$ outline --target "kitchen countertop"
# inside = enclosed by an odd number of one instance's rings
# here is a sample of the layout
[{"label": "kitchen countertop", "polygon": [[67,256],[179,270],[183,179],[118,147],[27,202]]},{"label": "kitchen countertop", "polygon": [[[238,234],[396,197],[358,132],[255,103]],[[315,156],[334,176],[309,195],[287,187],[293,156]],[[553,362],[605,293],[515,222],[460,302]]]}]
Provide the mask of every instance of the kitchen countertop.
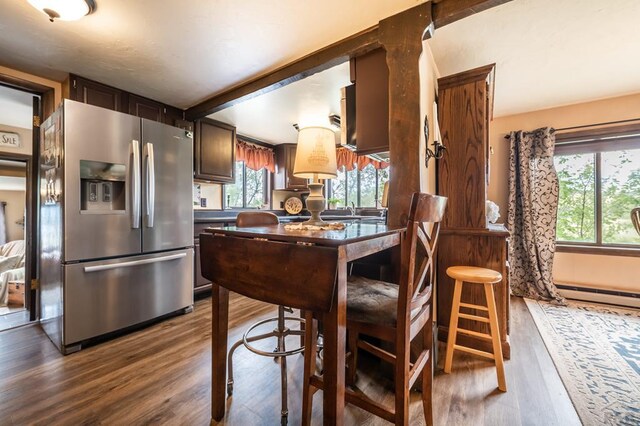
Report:
[{"label": "kitchen countertop", "polygon": [[[346,215],[321,215],[322,219],[331,221],[336,220],[360,220],[364,219],[373,221],[378,220],[382,220],[383,218],[378,216]],[[194,218],[194,223],[220,223],[235,222],[237,215],[232,216],[224,216],[204,218]],[[310,218],[310,216],[292,215],[287,215],[285,216],[278,216],[281,221],[302,221]]]}]

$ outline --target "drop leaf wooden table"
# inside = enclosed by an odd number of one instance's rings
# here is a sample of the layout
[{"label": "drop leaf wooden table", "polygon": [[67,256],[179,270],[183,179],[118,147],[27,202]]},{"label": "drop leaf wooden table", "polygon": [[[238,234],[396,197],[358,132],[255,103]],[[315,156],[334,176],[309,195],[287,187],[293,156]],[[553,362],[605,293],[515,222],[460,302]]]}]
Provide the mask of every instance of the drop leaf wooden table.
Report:
[{"label": "drop leaf wooden table", "polygon": [[283,224],[262,227],[210,229],[200,235],[202,275],[212,281],[212,423],[222,420],[225,414],[226,364],[229,290],[261,301],[311,311],[323,319],[323,389],[323,420],[325,425],[342,425],[345,401],[345,374],[347,263],[400,244],[404,228],[393,228],[380,224],[354,223],[339,231],[287,231]]}]

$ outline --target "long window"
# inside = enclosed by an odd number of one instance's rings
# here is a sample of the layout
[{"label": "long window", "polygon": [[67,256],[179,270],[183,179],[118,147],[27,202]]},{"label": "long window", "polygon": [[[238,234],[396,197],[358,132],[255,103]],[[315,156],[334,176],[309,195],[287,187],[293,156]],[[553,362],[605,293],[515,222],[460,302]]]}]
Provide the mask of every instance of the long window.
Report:
[{"label": "long window", "polygon": [[355,169],[351,171],[347,171],[344,166],[338,169],[338,177],[329,181],[327,186],[328,200],[333,202],[339,207],[344,207],[354,205],[357,207],[369,207],[374,208],[379,207],[379,202],[382,196],[382,192],[384,184],[389,178],[389,168],[381,169],[375,169],[373,165],[369,164],[361,170]]},{"label": "long window", "polygon": [[640,206],[640,135],[625,135],[614,137],[599,137],[570,143],[558,144],[555,157],[555,165],[559,178],[559,200],[557,224],[557,241],[561,243],[599,246],[640,247],[640,237],[632,225],[630,214],[632,209]]},{"label": "long window", "polygon": [[259,208],[268,203],[268,173],[265,168],[255,171],[246,166],[245,161],[237,161],[235,164],[236,179],[234,184],[225,185],[225,208],[229,209],[234,208]]}]

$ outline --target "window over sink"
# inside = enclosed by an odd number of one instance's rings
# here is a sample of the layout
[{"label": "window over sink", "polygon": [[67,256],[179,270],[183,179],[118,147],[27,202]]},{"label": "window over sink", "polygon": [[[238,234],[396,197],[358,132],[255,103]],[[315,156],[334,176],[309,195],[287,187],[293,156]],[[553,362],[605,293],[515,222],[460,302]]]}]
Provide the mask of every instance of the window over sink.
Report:
[{"label": "window over sink", "polygon": [[268,203],[268,188],[269,172],[264,168],[257,171],[253,170],[246,166],[245,161],[237,161],[235,164],[235,172],[236,180],[234,184],[225,185],[225,209],[244,208],[259,208]]},{"label": "window over sink", "polygon": [[327,200],[336,200],[336,207],[345,207],[353,205],[357,207],[362,207],[379,208],[383,189],[385,182],[389,180],[389,168],[384,168],[376,169],[373,164],[369,164],[361,170],[355,168],[348,172],[344,166],[339,168],[337,178],[329,180],[327,184]]}]

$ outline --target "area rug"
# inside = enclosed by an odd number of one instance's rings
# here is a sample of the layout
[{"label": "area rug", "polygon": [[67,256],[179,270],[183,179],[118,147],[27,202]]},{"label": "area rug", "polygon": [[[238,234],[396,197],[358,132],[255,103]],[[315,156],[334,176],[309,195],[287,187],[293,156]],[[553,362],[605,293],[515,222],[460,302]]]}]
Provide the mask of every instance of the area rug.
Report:
[{"label": "area rug", "polygon": [[584,425],[640,425],[640,311],[636,310],[567,300],[568,306],[561,306],[525,299],[527,305],[579,416]]}]

